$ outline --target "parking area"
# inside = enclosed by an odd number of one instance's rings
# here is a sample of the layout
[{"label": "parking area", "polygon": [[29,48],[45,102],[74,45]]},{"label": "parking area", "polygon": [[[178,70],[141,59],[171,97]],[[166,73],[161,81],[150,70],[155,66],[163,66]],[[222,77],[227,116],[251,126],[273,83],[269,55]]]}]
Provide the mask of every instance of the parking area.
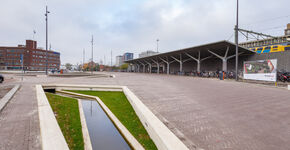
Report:
[{"label": "parking area", "polygon": [[[19,142],[24,146],[36,149],[40,148],[38,144],[39,132],[36,103],[36,98],[34,84],[49,83],[82,84],[95,84],[126,85],[147,105],[158,118],[162,121],[191,149],[198,148],[210,150],[226,150],[230,149],[239,150],[257,150],[290,149],[290,113],[290,92],[284,88],[278,88],[260,85],[236,82],[232,81],[221,81],[217,79],[167,75],[132,73],[114,73],[117,78],[99,78],[79,77],[75,78],[37,77],[24,77],[23,83],[15,77],[15,81],[12,81],[8,84],[17,83],[21,83],[23,86],[14,98],[0,114],[0,145],[10,148],[20,149],[22,146],[12,147],[10,146]],[[10,141],[8,146],[7,141]]]}]

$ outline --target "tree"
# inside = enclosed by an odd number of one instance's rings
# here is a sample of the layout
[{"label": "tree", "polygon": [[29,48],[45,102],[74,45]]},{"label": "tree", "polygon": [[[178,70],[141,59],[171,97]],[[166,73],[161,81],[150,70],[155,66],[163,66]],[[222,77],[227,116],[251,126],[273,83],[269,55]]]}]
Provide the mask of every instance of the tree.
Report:
[{"label": "tree", "polygon": [[65,66],[67,70],[71,70],[72,68],[72,64],[68,63],[66,63]]},{"label": "tree", "polygon": [[123,63],[120,67],[121,70],[127,70],[128,68],[128,64],[126,62],[124,65]]}]

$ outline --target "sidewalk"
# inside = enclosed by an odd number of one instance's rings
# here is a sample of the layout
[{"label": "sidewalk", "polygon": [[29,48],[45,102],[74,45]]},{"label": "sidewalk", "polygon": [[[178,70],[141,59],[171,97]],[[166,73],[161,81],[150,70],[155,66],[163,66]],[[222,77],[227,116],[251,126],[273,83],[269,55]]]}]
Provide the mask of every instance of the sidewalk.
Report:
[{"label": "sidewalk", "polygon": [[7,150],[14,150],[37,149],[41,149],[39,138],[40,134],[39,126],[39,122],[37,108],[37,104],[35,91],[35,87],[32,85],[23,85],[19,90],[0,114],[0,149]]}]

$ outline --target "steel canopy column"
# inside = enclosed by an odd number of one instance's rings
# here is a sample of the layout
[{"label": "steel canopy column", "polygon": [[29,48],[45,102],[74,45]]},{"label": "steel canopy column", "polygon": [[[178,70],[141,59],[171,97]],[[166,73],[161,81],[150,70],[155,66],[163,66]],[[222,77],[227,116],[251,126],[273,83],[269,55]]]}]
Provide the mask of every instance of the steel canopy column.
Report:
[{"label": "steel canopy column", "polygon": [[170,65],[171,64],[167,63],[167,73],[169,76],[170,72]]},{"label": "steel canopy column", "polygon": [[142,67],[143,70],[143,73],[145,73],[145,69],[146,65],[140,61],[138,62],[143,65],[143,69]]},{"label": "steel canopy column", "polygon": [[203,61],[212,57],[212,55],[209,56],[202,59],[201,60],[200,52],[199,50],[198,54],[198,58],[196,58],[191,55],[187,53],[185,53],[186,55],[197,62],[197,72],[200,72],[200,68],[202,68],[200,66],[202,61]]},{"label": "steel canopy column", "polygon": [[138,72],[139,74],[140,70],[140,66],[137,62],[136,66],[137,64],[137,68],[136,72]]},{"label": "steel canopy column", "polygon": [[148,65],[149,69],[149,73],[152,73],[152,64],[144,60],[144,63],[145,61]]},{"label": "steel canopy column", "polygon": [[[221,56],[209,50],[207,51],[219,58],[223,61],[223,66],[222,64],[223,69],[222,70],[226,72],[227,70],[227,60],[228,60],[235,57],[237,55],[228,56],[229,47],[228,45],[226,52],[224,56]],[[243,53],[244,52],[237,54],[239,55]]]},{"label": "steel canopy column", "polygon": [[159,70],[160,65],[159,64],[158,59],[155,61],[154,59],[150,59],[157,65],[157,73],[158,75],[160,71]]},{"label": "steel canopy column", "polygon": [[183,67],[182,54],[180,54],[180,63],[181,61],[180,66],[180,73],[184,72],[183,71]]},{"label": "steel canopy column", "polygon": [[145,64],[141,64],[143,65],[143,73],[145,73],[146,64],[145,66]]},{"label": "steel canopy column", "polygon": [[160,57],[159,58],[164,62],[167,64],[167,74],[170,74],[170,64],[174,62],[176,60],[174,60],[170,62],[169,61],[168,57],[166,55],[166,60],[165,60]]},{"label": "steel canopy column", "polygon": [[228,45],[226,52],[224,56],[221,56],[209,50],[207,51],[209,52],[222,60],[222,70],[226,72],[227,70],[227,57],[229,49],[229,47]]},{"label": "steel canopy column", "polygon": [[222,59],[222,67],[223,69],[222,70],[226,72],[227,72],[227,59]]},{"label": "steel canopy column", "polygon": [[178,71],[182,72],[182,60],[180,60],[172,56],[170,57],[172,58],[176,61],[180,63],[180,70]]}]

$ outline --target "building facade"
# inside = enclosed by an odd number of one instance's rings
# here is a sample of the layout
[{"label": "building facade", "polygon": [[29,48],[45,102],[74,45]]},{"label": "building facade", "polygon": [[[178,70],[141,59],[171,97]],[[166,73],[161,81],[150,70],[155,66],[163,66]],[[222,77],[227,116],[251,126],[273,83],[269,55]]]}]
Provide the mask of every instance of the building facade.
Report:
[{"label": "building facade", "polygon": [[276,37],[274,38],[270,38],[258,40],[251,41],[240,43],[238,44],[241,46],[248,48],[252,48],[265,46],[274,45],[288,45],[290,42],[290,23],[289,23],[284,31],[285,31],[285,35]]},{"label": "building facade", "polygon": [[120,56],[116,56],[116,66],[121,66],[123,63],[123,56],[119,55]]},{"label": "building facade", "polygon": [[123,57],[123,61],[132,60],[134,58],[134,54],[132,53],[127,53],[129,52],[125,53],[124,53]]},{"label": "building facade", "polygon": [[285,35],[288,36],[286,35],[290,36],[290,22],[289,24],[288,22],[287,27],[285,30]]},{"label": "building facade", "polygon": [[26,40],[26,45],[19,45],[16,47],[0,47],[0,69],[5,70],[18,70],[22,69],[22,59],[23,61],[23,69],[25,70],[38,71],[44,71],[46,68],[46,60],[48,65],[47,68],[50,70],[59,70],[60,68],[60,53],[58,52],[53,51],[49,50],[47,51],[47,55],[48,59],[46,59],[46,50],[41,49],[37,47],[37,42],[32,40]]},{"label": "building facade", "polygon": [[144,52],[143,52],[139,54],[139,58],[146,57],[158,54],[158,52],[153,51],[149,50]]}]

